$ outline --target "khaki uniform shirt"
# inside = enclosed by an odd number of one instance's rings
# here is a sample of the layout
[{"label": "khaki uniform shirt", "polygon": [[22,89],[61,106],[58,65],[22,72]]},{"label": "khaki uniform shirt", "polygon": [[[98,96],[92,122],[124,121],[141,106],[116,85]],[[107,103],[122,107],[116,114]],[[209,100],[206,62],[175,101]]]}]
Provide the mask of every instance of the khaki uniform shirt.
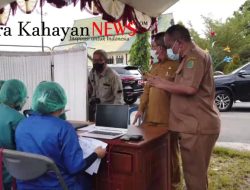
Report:
[{"label": "khaki uniform shirt", "polygon": [[[170,94],[167,92],[161,89],[155,87],[149,86],[147,83],[144,88],[144,91],[142,95],[141,94],[139,109],[137,109],[143,113],[145,112],[145,116],[144,121],[147,122],[159,123],[164,124],[168,124],[168,120],[170,104]],[[158,76],[169,80],[173,80],[176,70],[179,64],[180,63],[173,61],[167,60],[162,63],[153,64],[153,65],[149,73],[150,75],[154,76]]]},{"label": "khaki uniform shirt", "polygon": [[217,108],[214,102],[215,93],[215,89],[213,75],[212,61],[210,56],[197,46],[185,55],[176,73],[175,82],[176,84],[180,84],[198,89],[197,93],[194,95],[182,95],[172,94],[171,98],[170,117],[169,122],[170,130],[184,133],[199,134],[218,134],[220,130],[220,121]]},{"label": "khaki uniform shirt", "polygon": [[99,98],[101,102],[101,103],[114,104],[122,104],[123,102],[123,89],[121,80],[118,74],[110,68],[106,67],[104,71],[100,74],[99,75],[92,69],[89,75],[89,91],[90,89],[89,95],[89,99],[94,98]]}]

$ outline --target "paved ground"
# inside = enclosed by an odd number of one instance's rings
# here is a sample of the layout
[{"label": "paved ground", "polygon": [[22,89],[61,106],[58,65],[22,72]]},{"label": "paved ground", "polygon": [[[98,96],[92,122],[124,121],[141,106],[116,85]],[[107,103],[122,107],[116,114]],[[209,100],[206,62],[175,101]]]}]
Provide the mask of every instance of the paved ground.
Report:
[{"label": "paved ground", "polygon": [[250,103],[247,103],[237,102],[233,107],[232,111],[228,112],[221,113],[221,120],[222,124],[220,137],[219,137],[218,141],[217,146],[219,146],[241,150],[245,150],[250,151]]},{"label": "paved ground", "polygon": [[221,135],[219,140],[221,141],[230,142],[234,142],[249,143],[250,145],[250,103],[236,103],[231,112],[222,112],[221,114],[222,130]]},{"label": "paved ground", "polygon": [[218,142],[217,141],[216,146],[221,147],[230,148],[242,151],[250,151],[250,144],[243,143],[229,142]]},{"label": "paved ground", "polygon": [[[250,103],[245,103],[237,102],[233,107],[232,111],[228,112],[222,112],[221,115],[221,125],[222,123],[220,136],[217,143],[216,142],[216,146],[226,147],[227,148],[231,148],[244,151],[250,151]],[[133,121],[135,113],[135,111],[131,116],[131,121]],[[140,102],[138,101],[135,103],[137,104]]]}]

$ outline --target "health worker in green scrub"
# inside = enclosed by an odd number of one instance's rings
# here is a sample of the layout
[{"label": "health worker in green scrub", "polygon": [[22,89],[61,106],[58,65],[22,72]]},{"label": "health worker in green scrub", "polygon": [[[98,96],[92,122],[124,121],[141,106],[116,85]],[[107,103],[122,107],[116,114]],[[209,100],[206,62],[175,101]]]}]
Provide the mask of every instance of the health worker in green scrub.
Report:
[{"label": "health worker in green scrub", "polygon": [[0,91],[1,89],[1,88],[5,81],[4,80],[0,80]]},{"label": "health worker in green scrub", "polygon": [[[26,101],[27,95],[27,91],[26,87],[23,82],[19,81],[21,80],[11,79],[13,80],[9,80],[5,81],[1,88],[0,93],[0,146],[1,148],[10,149],[16,149],[15,142],[15,130],[18,124],[24,117],[19,111],[21,110],[24,105]],[[11,189],[11,185],[12,179],[5,168],[4,166],[3,171],[3,182],[4,190],[9,190]]]}]

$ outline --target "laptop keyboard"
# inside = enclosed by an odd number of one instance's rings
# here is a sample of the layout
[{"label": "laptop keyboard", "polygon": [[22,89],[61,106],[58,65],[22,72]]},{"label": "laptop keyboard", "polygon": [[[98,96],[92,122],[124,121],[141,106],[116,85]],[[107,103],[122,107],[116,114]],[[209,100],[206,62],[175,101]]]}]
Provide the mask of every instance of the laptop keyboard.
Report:
[{"label": "laptop keyboard", "polygon": [[95,130],[97,131],[92,131],[89,133],[96,134],[108,135],[112,136],[121,135],[122,133],[109,132],[103,131],[99,131]]}]

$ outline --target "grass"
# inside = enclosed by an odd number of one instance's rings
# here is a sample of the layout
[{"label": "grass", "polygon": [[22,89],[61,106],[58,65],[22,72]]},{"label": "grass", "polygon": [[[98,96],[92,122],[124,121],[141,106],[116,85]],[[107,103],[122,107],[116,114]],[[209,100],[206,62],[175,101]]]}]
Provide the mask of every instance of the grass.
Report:
[{"label": "grass", "polygon": [[[209,190],[250,190],[250,152],[245,152],[224,148],[216,147],[214,150],[210,163],[209,172]],[[184,185],[183,179],[180,186],[182,186],[178,189],[183,189]]]}]

